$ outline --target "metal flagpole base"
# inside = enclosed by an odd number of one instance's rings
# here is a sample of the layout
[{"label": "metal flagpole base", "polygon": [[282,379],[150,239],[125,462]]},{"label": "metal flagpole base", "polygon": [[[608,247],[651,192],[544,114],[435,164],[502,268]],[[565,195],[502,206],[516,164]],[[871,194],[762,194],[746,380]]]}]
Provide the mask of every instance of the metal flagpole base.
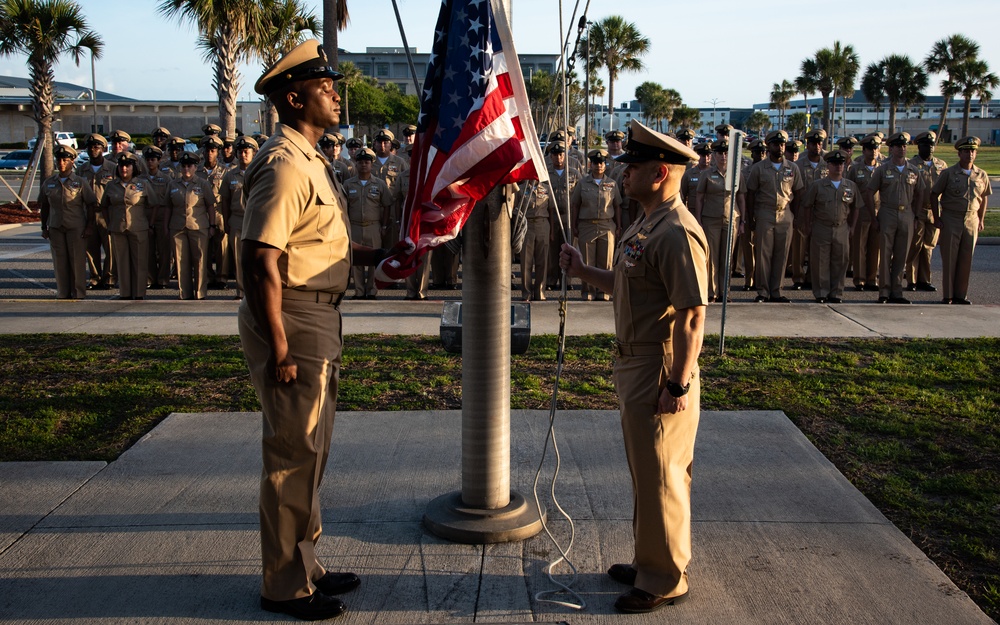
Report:
[{"label": "metal flagpole base", "polygon": [[[464,504],[460,490],[437,497],[429,503],[424,515],[423,522],[426,528],[435,535],[450,541],[468,544],[478,544],[508,542],[524,540],[538,534],[542,529],[542,522],[534,505],[529,505],[522,495],[515,491],[511,492],[509,504],[501,509],[482,509],[470,507]],[[542,517],[547,517],[544,509]]]}]

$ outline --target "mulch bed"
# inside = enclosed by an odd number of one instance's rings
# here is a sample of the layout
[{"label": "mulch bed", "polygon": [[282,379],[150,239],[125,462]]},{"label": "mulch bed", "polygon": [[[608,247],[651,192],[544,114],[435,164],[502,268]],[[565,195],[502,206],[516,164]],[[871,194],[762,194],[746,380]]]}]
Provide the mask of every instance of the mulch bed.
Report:
[{"label": "mulch bed", "polygon": [[[40,217],[38,212],[27,212],[17,201],[5,204],[0,204],[0,225],[6,224],[29,223],[40,221]],[[37,210],[38,208],[37,202],[31,201],[28,204],[30,208]]]}]

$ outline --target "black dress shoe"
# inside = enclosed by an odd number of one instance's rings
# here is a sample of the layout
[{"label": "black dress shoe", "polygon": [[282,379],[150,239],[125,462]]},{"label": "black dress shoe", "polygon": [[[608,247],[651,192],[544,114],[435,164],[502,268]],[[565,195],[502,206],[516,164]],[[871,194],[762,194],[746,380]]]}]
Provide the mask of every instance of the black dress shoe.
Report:
[{"label": "black dress shoe", "polygon": [[736,278],[744,278],[745,276],[744,272],[735,271],[731,273],[731,277]]},{"label": "black dress shoe", "polygon": [[817,298],[815,298],[816,303],[822,303],[820,304],[827,303],[827,298],[819,297]]},{"label": "black dress shoe", "polygon": [[843,302],[842,298],[836,297],[829,297],[828,299],[827,297],[827,302],[833,304],[839,304]]},{"label": "black dress shoe", "polygon": [[798,282],[794,283],[793,282],[792,289],[795,290],[802,290],[805,284]]},{"label": "black dress shoe", "polygon": [[765,302],[768,301],[766,297],[762,295],[758,295],[754,300],[754,302],[759,303]]},{"label": "black dress shoe", "polygon": [[325,595],[318,591],[307,597],[281,601],[276,601],[261,597],[261,608],[269,612],[282,613],[304,620],[312,621],[330,619],[343,614],[346,610],[344,603],[339,599]]},{"label": "black dress shoe", "polygon": [[972,302],[970,300],[963,298],[953,298],[952,300],[952,304],[963,305],[971,305]]},{"label": "black dress shoe", "polygon": [[853,270],[848,270],[845,277],[849,278],[853,278],[854,277],[854,273]]},{"label": "black dress shoe", "polygon": [[633,589],[619,597],[614,604],[616,609],[622,612],[631,613],[649,613],[668,605],[678,604],[686,600],[689,594],[688,592],[674,597],[660,597],[646,592],[636,588]]},{"label": "black dress shoe", "polygon": [[636,580],[637,572],[631,565],[619,563],[611,566],[607,572],[609,576],[617,582],[631,586],[633,586]]},{"label": "black dress shoe", "polygon": [[911,283],[911,284],[906,287],[906,290],[912,292],[916,291],[917,289],[916,285]]},{"label": "black dress shoe", "polygon": [[863,287],[865,291],[878,291],[879,289],[878,285],[876,284],[867,284]]},{"label": "black dress shoe", "polygon": [[361,582],[360,578],[355,574],[351,572],[345,572],[337,573],[328,571],[320,578],[313,582],[317,589],[325,595],[331,596],[345,593],[355,589],[360,586]]},{"label": "black dress shoe", "polygon": [[880,296],[878,299],[878,303],[888,303],[889,301],[889,297],[885,296]]},{"label": "black dress shoe", "polygon": [[897,304],[910,304],[910,301],[908,299],[901,297],[888,297],[888,303]]},{"label": "black dress shoe", "polygon": [[163,285],[156,283],[149,285],[148,289],[151,290],[161,290],[165,287]]},{"label": "black dress shoe", "polygon": [[937,288],[933,284],[925,282],[917,282],[915,286],[917,291],[928,292],[936,292]]},{"label": "black dress shoe", "polygon": [[442,290],[446,288],[446,285],[441,283],[435,283],[430,285],[430,289],[438,290]]},{"label": "black dress shoe", "polygon": [[768,301],[772,303],[790,303],[791,301],[790,299],[784,296],[775,296],[771,297]]},{"label": "black dress shoe", "polygon": [[952,299],[950,298],[943,298],[941,302],[943,304],[947,305],[951,305],[952,303]]}]

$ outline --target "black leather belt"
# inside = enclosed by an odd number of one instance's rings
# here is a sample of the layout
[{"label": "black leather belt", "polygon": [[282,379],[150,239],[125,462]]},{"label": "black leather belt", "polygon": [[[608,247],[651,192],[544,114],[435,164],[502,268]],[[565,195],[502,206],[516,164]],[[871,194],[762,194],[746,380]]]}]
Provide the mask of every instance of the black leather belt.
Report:
[{"label": "black leather belt", "polygon": [[321,291],[303,291],[295,289],[282,289],[282,299],[314,302],[322,304],[328,304],[338,308],[345,294],[343,293],[336,293]]}]

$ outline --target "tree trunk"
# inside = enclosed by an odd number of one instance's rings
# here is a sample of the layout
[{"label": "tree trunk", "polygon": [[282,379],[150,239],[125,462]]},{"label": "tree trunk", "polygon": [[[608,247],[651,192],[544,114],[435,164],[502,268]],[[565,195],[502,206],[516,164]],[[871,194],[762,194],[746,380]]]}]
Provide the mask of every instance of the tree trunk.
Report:
[{"label": "tree trunk", "polygon": [[342,0],[323,0],[323,46],[328,58],[331,67],[339,68],[338,41],[338,9],[339,5]]},{"label": "tree trunk", "polygon": [[888,123],[887,134],[891,135],[895,132],[896,118],[896,110],[897,106],[895,102],[890,102],[889,107],[889,118]]},{"label": "tree trunk", "polygon": [[821,92],[823,100],[823,112],[822,116],[823,124],[823,129],[829,133],[830,105],[830,91]]},{"label": "tree trunk", "polygon": [[226,137],[235,138],[236,122],[236,108],[237,99],[240,88],[240,78],[238,70],[238,50],[235,38],[228,32],[229,28],[223,27],[216,42],[215,79],[219,102],[219,126]]},{"label": "tree trunk", "polygon": [[[616,129],[616,121],[614,111],[614,87],[615,77],[613,73],[609,70],[608,74],[609,80],[608,90],[610,119],[609,131]],[[567,145],[567,149],[571,148]]]},{"label": "tree trunk", "polygon": [[29,76],[31,85],[32,101],[34,116],[37,126],[36,145],[33,155],[41,151],[40,165],[41,181],[52,175],[54,169],[52,135],[52,129],[55,97],[54,92],[54,74],[51,63],[42,61],[35,63],[29,61]]},{"label": "tree trunk", "polygon": [[937,145],[941,138],[945,127],[948,109],[950,102],[950,96],[946,94],[943,97],[943,105],[940,117],[939,118],[938,130],[936,136],[935,145]]},{"label": "tree trunk", "polygon": [[968,132],[969,122],[971,114],[971,97],[966,97],[964,100],[963,116],[962,127],[962,132],[959,138],[963,137],[968,136]]}]

